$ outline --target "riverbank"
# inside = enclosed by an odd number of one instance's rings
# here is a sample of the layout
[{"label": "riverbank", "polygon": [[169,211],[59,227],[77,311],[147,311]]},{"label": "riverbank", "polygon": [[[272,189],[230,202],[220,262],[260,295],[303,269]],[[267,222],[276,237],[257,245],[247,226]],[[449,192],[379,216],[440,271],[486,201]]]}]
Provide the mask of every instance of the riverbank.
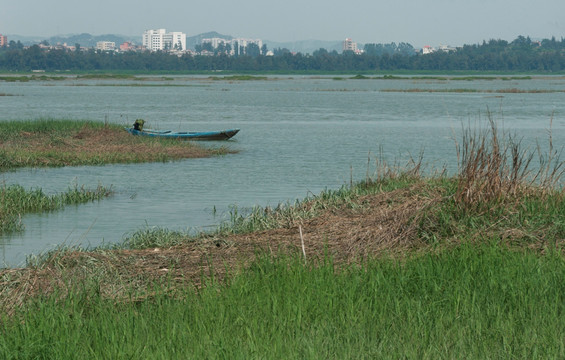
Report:
[{"label": "riverbank", "polygon": [[328,191],[294,206],[275,209],[258,209],[250,216],[237,218],[214,234],[195,237],[162,229],[141,231],[130,239],[125,249],[100,249],[92,251],[63,250],[49,254],[44,262],[26,268],[0,271],[0,294],[2,303],[0,352],[4,358],[32,357],[71,358],[77,353],[116,358],[131,356],[152,357],[190,356],[205,357],[227,356],[289,358],[312,357],[452,357],[479,358],[505,356],[536,358],[561,357],[565,354],[564,288],[565,203],[563,194],[530,189],[471,208],[457,201],[457,182],[452,179],[422,179],[406,176],[335,191]]},{"label": "riverbank", "polygon": [[523,160],[529,157],[515,147],[503,145],[494,130],[490,139],[468,137],[461,150],[460,172],[454,177],[421,175],[418,161],[407,169],[395,169],[382,163],[376,176],[350,187],[326,191],[297,203],[270,208],[257,208],[248,215],[235,215],[215,232],[196,236],[161,229],[140,230],[120,246],[87,251],[60,249],[27,268],[0,271],[0,302],[5,307],[1,317],[0,353],[6,358],[30,357],[69,358],[81,353],[104,357],[235,357],[297,358],[310,357],[471,358],[504,357],[557,358],[565,356],[565,321],[561,315],[565,309],[565,194],[560,182],[562,163],[549,161],[547,168],[533,172]]},{"label": "riverbank", "polygon": [[40,119],[31,121],[14,121],[0,122],[0,171],[4,171],[24,167],[50,167],[92,165],[102,165],[118,163],[135,163],[160,161],[164,162],[188,158],[197,158],[228,154],[234,152],[224,147],[208,148],[185,141],[176,141],[132,136],[120,125],[101,122],[46,119]]}]

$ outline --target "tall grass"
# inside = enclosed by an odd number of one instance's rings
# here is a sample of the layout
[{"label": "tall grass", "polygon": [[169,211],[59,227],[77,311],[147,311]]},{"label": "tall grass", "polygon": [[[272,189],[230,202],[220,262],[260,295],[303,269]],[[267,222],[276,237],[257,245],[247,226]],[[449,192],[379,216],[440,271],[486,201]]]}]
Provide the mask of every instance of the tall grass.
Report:
[{"label": "tall grass", "polygon": [[65,359],[84,358],[262,358],[285,359],[310,358],[331,359],[374,358],[394,359],[403,358],[426,359],[449,358],[481,359],[490,358],[517,358],[540,359],[565,357],[565,282],[565,262],[562,256],[551,254],[541,257],[530,252],[521,253],[504,250],[493,244],[477,247],[465,246],[452,250],[411,256],[403,261],[386,258],[369,261],[355,266],[335,267],[330,258],[320,259],[317,266],[304,264],[298,257],[260,257],[248,270],[221,283],[211,279],[206,288],[196,292],[190,287],[171,293],[165,284],[156,285],[153,296],[141,302],[115,302],[99,295],[96,281],[68,285],[74,290],[63,297],[57,294],[40,298],[10,317],[0,313],[0,356],[4,359],[39,358]]},{"label": "tall grass", "polygon": [[47,212],[57,210],[67,205],[80,204],[101,199],[105,197],[110,196],[113,192],[111,188],[107,188],[100,185],[94,189],[88,189],[76,186],[62,193],[53,195],[47,195],[40,189],[33,189],[27,190],[19,185],[2,185],[0,188],[0,234],[10,232],[19,231],[23,230],[23,225],[21,219],[24,214],[31,213]]}]

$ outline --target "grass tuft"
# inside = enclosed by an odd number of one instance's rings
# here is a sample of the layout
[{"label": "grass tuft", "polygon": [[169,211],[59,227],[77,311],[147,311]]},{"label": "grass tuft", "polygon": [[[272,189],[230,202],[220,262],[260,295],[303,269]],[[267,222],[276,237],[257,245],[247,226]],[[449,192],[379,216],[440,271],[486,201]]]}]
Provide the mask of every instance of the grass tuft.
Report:
[{"label": "grass tuft", "polygon": [[49,195],[45,194],[41,189],[33,189],[27,190],[19,185],[0,186],[0,234],[24,230],[21,219],[24,214],[46,212],[60,209],[67,205],[72,205],[85,203],[102,199],[113,194],[113,190],[100,185],[95,189],[88,189],[76,186],[61,194]]}]

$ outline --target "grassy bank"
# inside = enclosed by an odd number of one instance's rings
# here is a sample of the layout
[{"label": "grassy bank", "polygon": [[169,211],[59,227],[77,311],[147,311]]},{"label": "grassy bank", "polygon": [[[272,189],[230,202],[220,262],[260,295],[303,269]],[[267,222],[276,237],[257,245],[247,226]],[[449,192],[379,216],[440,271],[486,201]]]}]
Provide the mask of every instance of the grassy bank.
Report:
[{"label": "grassy bank", "polygon": [[126,132],[122,126],[114,124],[106,124],[102,122],[41,119],[33,121],[14,121],[0,122],[0,171],[24,167],[51,167],[89,165],[101,165],[117,163],[133,163],[177,160],[187,158],[205,157],[226,154],[231,151],[223,147],[211,149],[196,145],[192,142],[174,141],[133,136]]},{"label": "grassy bank", "polygon": [[400,170],[377,160],[376,171],[360,183],[337,190],[329,190],[294,204],[282,204],[275,208],[257,208],[245,215],[233,210],[231,220],[212,233],[195,236],[163,229],[146,229],[132,235],[121,248],[86,251],[62,251],[50,254],[42,265],[0,271],[0,302],[5,310],[0,315],[0,354],[6,358],[74,358],[78,355],[97,358],[447,358],[563,358],[565,354],[565,252],[565,195],[561,181],[563,166],[552,148],[539,169],[529,168],[531,156],[512,141],[504,142],[493,123],[485,132],[465,132],[458,150],[460,172],[453,176],[422,176],[419,160]]}]

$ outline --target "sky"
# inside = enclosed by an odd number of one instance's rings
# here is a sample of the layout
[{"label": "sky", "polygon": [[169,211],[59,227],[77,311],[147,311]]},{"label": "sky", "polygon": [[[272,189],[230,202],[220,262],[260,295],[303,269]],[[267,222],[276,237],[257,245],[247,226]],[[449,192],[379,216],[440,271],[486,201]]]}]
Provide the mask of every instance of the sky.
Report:
[{"label": "sky", "polygon": [[140,37],[144,30],[164,28],[168,31],[181,31],[190,36],[211,31],[233,36],[282,42],[310,40],[341,41],[348,37],[359,43],[374,43],[407,42],[416,47],[446,45],[456,46],[480,43],[484,40],[499,39],[511,41],[520,35],[537,38],[565,37],[565,0],[559,0],[423,0],[350,0],[346,1],[324,0],[290,0],[280,1],[254,0],[217,0],[213,1],[171,0],[160,2],[145,0],[102,0],[85,2],[74,0],[53,0],[47,1],[25,0],[3,2],[0,14],[0,34],[45,37],[73,34],[88,33],[93,35],[114,34]]}]

